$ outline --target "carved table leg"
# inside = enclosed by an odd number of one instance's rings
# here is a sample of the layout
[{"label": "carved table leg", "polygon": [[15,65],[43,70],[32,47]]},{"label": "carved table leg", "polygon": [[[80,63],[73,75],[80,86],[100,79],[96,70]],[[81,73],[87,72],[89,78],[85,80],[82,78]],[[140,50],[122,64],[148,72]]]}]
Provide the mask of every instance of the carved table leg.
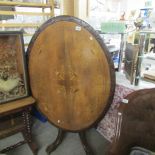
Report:
[{"label": "carved table leg", "polygon": [[56,139],[52,144],[47,147],[46,152],[49,154],[57,148],[61,143],[64,137],[65,133],[66,132],[61,129],[59,129],[58,132],[58,134]]},{"label": "carved table leg", "polygon": [[89,145],[88,145],[85,132],[83,131],[84,132],[79,132],[79,136],[82,143],[84,149],[86,153],[86,155],[93,155],[93,153]]},{"label": "carved table leg", "polygon": [[0,153],[5,153],[20,146],[26,143],[26,141],[22,141],[18,142],[18,143],[8,147],[0,151]]},{"label": "carved table leg", "polygon": [[36,155],[38,150],[37,146],[32,142],[32,137],[31,130],[32,122],[31,113],[30,115],[31,108],[28,108],[24,110],[23,115],[24,122],[25,126],[25,132],[24,130],[23,135],[25,139],[32,151],[34,155]]}]

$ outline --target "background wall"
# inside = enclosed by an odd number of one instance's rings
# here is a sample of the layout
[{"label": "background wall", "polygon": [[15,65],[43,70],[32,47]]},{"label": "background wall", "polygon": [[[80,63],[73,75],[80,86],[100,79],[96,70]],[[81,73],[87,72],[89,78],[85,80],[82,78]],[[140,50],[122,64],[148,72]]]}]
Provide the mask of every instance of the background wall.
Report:
[{"label": "background wall", "polygon": [[82,19],[86,19],[88,14],[87,9],[88,11],[88,0],[61,0],[61,14],[65,15],[69,15],[78,17]]}]

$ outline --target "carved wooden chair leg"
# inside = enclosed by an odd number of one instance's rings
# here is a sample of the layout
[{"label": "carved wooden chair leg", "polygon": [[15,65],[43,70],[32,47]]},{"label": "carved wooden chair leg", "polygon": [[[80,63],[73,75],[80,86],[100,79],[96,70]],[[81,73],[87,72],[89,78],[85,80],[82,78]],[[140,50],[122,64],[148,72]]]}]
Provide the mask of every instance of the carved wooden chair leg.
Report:
[{"label": "carved wooden chair leg", "polygon": [[49,154],[57,148],[61,143],[64,137],[65,133],[65,131],[61,129],[60,130],[59,128],[58,133],[56,140],[50,145],[46,148],[46,152]]},{"label": "carved wooden chair leg", "polygon": [[79,136],[84,149],[86,153],[86,155],[93,155],[92,149],[90,147],[87,142],[86,135],[84,131],[80,132],[79,131]]},{"label": "carved wooden chair leg", "polygon": [[23,133],[23,135],[25,139],[32,151],[34,155],[37,155],[38,149],[38,148],[34,142],[32,140],[31,127],[32,121],[31,123],[32,120],[30,112],[30,109],[28,109],[24,111],[23,114],[24,119],[24,123],[26,127],[26,129]]}]

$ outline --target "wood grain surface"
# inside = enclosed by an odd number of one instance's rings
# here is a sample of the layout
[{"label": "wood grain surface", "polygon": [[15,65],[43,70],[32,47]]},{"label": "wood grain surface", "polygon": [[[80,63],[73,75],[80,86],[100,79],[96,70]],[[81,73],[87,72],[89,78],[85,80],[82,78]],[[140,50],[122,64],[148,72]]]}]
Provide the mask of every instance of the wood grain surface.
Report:
[{"label": "wood grain surface", "polygon": [[59,16],[51,19],[43,25],[36,33],[32,39],[28,49],[29,57],[29,72],[31,89],[33,95],[37,101],[37,105],[40,111],[55,125],[63,129],[71,131],[77,131],[85,129],[94,124],[104,114],[111,102],[113,96],[115,84],[115,78],[113,64],[107,50],[98,34],[86,23],[76,18],[68,16]]},{"label": "wood grain surface", "polygon": [[35,103],[35,99],[32,97],[28,97],[18,100],[3,104],[0,105],[0,115],[4,114],[2,113],[7,113],[14,110],[22,108],[28,106],[33,105]]}]

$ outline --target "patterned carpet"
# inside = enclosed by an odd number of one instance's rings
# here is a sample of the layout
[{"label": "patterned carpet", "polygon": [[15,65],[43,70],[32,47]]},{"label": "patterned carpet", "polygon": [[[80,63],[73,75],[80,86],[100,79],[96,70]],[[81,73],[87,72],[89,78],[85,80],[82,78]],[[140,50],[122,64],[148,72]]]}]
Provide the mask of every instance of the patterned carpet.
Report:
[{"label": "patterned carpet", "polygon": [[109,110],[105,116],[99,124],[98,123],[97,131],[102,135],[109,141],[112,142],[113,139],[115,134],[116,128],[116,123],[117,109],[119,106],[119,102],[125,97],[129,94],[135,90],[133,89],[131,89],[122,85],[117,84],[115,89],[115,93],[113,101]]}]

